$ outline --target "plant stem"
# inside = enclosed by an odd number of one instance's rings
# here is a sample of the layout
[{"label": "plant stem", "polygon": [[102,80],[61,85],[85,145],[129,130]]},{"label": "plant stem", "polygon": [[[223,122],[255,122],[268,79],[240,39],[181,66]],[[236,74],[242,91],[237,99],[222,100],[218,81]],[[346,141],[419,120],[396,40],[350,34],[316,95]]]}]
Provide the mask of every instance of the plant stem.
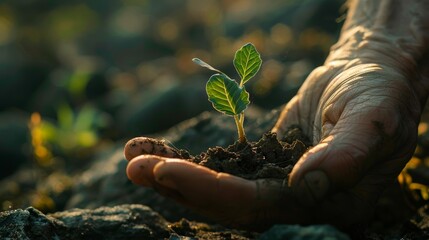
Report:
[{"label": "plant stem", "polygon": [[243,125],[244,119],[244,115],[240,115],[240,119],[238,116],[239,115],[234,115],[234,119],[238,130],[239,142],[243,143],[247,141],[245,134]]},{"label": "plant stem", "polygon": [[244,126],[244,110],[240,115],[239,119],[242,126]]}]

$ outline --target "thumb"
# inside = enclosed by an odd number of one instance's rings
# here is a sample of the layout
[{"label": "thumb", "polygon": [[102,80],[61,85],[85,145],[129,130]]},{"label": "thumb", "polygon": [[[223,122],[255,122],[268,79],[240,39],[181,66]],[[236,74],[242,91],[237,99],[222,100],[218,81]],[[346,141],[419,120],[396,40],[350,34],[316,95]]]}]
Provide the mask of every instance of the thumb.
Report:
[{"label": "thumb", "polygon": [[375,152],[376,146],[380,146],[381,139],[379,132],[374,125],[356,124],[348,125],[347,131],[342,130],[338,125],[318,144],[301,157],[295,166],[290,176],[289,183],[298,198],[308,205],[311,205],[324,199],[328,193],[351,188],[359,182],[368,170],[375,162],[376,157]]}]

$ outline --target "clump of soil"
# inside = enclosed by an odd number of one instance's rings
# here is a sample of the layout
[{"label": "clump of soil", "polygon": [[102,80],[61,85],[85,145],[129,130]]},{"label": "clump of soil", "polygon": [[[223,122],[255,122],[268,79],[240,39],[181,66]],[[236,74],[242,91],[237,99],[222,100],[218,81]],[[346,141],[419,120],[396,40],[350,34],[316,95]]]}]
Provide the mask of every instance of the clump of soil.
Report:
[{"label": "clump of soil", "polygon": [[197,156],[193,157],[190,161],[204,166],[216,171],[228,173],[237,176],[248,179],[273,178],[283,179],[287,178],[293,167],[299,159],[308,149],[311,145],[309,140],[303,133],[299,127],[295,126],[289,128],[281,141],[278,140],[276,133],[269,132],[265,133],[261,139],[257,142],[251,142],[241,143],[237,141],[226,148],[218,147],[211,148]]}]

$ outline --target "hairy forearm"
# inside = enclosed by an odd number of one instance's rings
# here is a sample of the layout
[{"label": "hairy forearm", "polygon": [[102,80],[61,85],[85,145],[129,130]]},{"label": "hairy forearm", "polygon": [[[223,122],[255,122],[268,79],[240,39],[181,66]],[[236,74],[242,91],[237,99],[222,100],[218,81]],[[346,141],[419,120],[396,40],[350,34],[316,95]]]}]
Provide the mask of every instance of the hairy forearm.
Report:
[{"label": "hairy forearm", "polygon": [[[429,0],[350,0],[347,18],[343,26],[339,40],[332,48],[326,63],[335,64],[356,59],[364,60],[367,58],[376,60],[378,59],[391,66],[399,67],[408,72],[412,68],[418,68],[420,63],[427,55],[429,47]],[[379,56],[383,56],[380,60]]]}]

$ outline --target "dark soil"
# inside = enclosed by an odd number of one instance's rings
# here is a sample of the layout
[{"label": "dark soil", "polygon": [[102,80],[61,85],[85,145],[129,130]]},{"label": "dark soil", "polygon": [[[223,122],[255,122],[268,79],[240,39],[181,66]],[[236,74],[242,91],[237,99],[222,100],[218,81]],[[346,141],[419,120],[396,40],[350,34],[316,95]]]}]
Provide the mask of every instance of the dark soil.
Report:
[{"label": "dark soil", "polygon": [[249,142],[241,143],[237,141],[226,148],[218,147],[209,148],[206,152],[194,157],[191,161],[209,168],[218,172],[223,172],[249,179],[274,178],[287,179],[290,172],[295,164],[299,159],[308,149],[311,145],[308,139],[297,125],[289,128],[281,141],[278,140],[276,133],[269,132],[265,133],[261,139],[257,142]]}]

